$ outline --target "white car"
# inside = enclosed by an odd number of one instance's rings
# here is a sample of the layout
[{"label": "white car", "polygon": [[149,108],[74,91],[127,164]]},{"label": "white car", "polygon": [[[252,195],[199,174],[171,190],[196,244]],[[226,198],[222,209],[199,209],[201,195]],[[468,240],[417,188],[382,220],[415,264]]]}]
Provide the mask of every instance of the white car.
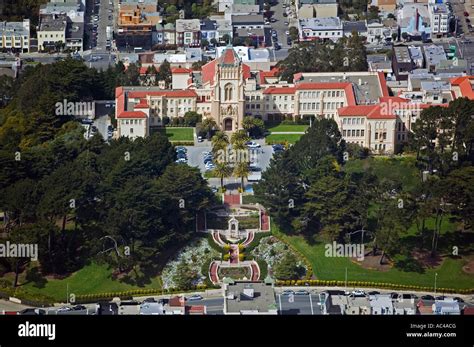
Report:
[{"label": "white car", "polygon": [[196,294],[194,295],[193,295],[189,297],[186,298],[187,301],[196,301],[201,300],[204,298],[200,295]]},{"label": "white car", "polygon": [[354,296],[358,297],[365,296],[366,296],[366,293],[362,290],[354,290],[351,294]]},{"label": "white car", "polygon": [[252,148],[260,148],[261,146],[261,145],[253,141],[248,142],[246,143],[247,147]]}]

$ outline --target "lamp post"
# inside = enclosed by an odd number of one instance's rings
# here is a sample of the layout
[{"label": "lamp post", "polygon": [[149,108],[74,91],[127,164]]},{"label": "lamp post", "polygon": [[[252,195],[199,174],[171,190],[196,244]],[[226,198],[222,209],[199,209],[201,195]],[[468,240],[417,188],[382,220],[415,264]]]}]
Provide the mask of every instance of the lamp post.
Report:
[{"label": "lamp post", "polygon": [[437,278],[438,274],[436,272],[435,274],[434,289],[434,293],[436,297]]}]

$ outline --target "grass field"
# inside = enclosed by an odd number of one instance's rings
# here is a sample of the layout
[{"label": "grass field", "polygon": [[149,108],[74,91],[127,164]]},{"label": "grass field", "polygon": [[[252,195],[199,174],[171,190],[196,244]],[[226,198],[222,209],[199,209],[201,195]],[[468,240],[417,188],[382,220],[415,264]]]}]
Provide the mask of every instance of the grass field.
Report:
[{"label": "grass field", "polygon": [[[159,276],[152,278],[150,283],[143,287],[127,284],[111,278],[111,270],[105,265],[101,265],[93,263],[84,267],[70,276],[63,279],[51,279],[35,281],[27,281],[24,274],[20,275],[19,283],[24,285],[20,287],[31,293],[36,293],[48,296],[59,301],[65,301],[69,284],[69,294],[79,295],[123,291],[142,288],[155,289],[161,288],[161,280]],[[8,274],[7,279],[12,280],[14,274]]]},{"label": "grass field", "polygon": [[271,125],[267,127],[267,130],[273,133],[274,132],[305,132],[308,127],[308,125],[303,125],[293,124],[295,125],[289,124],[279,124],[277,125]]},{"label": "grass field", "polygon": [[437,282],[437,288],[453,288],[457,289],[468,288],[474,288],[474,276],[463,272],[462,267],[468,262],[464,259],[447,258],[439,267],[427,269],[424,273],[410,272],[405,272],[398,269],[392,268],[387,271],[382,271],[367,269],[353,262],[349,258],[337,257],[326,257],[324,243],[317,243],[310,245],[303,237],[282,235],[273,224],[272,231],[276,236],[285,240],[292,245],[305,256],[312,266],[314,274],[317,279],[328,280],[344,280],[346,266],[348,273],[348,281],[357,281],[380,282],[422,286],[434,286],[435,273],[438,273]]},{"label": "grass field", "polygon": [[413,157],[404,156],[402,157],[395,157],[391,158],[387,157],[374,157],[363,159],[364,160],[358,159],[350,160],[345,164],[344,169],[345,171],[350,173],[355,172],[363,172],[368,170],[371,168],[376,176],[380,179],[388,179],[400,182],[405,190],[412,190],[420,181],[420,174],[418,170],[415,166],[416,159]]},{"label": "grass field", "polygon": [[165,133],[169,140],[170,141],[193,141],[193,128],[189,127],[167,127],[163,129],[160,129],[160,131]]},{"label": "grass field", "polygon": [[272,134],[268,136],[265,138],[267,144],[282,143],[287,142],[291,144],[295,143],[299,140],[301,136],[304,136],[301,134]]}]

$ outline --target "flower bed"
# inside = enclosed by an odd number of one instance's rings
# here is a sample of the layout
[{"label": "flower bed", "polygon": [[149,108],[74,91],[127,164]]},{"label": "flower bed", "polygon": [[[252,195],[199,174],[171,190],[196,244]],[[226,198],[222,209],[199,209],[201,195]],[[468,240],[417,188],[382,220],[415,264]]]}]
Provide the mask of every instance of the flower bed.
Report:
[{"label": "flower bed", "polygon": [[182,262],[183,260],[193,268],[198,274],[198,275],[194,284],[199,285],[205,283],[209,273],[203,273],[203,264],[208,263],[215,258],[219,259],[222,255],[217,250],[211,247],[207,238],[202,238],[194,241],[180,250],[177,255],[166,264],[162,272],[163,289],[173,288],[176,286],[173,280],[177,269],[178,264]]},{"label": "flower bed", "polygon": [[300,255],[296,253],[287,245],[273,236],[268,236],[263,238],[262,238],[257,246],[251,250],[251,254],[257,261],[262,260],[272,268],[273,268],[275,264],[279,262],[287,253],[291,252],[295,255],[298,260],[297,265],[305,270],[307,274],[308,270],[306,263],[301,259]]}]

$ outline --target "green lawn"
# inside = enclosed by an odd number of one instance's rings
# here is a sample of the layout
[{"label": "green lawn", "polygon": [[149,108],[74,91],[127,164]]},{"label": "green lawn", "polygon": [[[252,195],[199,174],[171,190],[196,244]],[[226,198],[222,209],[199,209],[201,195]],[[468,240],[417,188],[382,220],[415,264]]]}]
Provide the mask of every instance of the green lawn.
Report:
[{"label": "green lawn", "polygon": [[291,244],[308,259],[312,266],[315,275],[317,279],[328,280],[345,280],[345,269],[347,266],[348,272],[348,281],[357,281],[380,282],[422,286],[434,286],[434,281],[435,273],[438,273],[437,284],[438,288],[454,288],[458,289],[467,288],[474,288],[474,276],[463,273],[462,268],[467,261],[463,259],[457,259],[447,258],[438,268],[427,269],[424,273],[406,272],[393,268],[387,271],[372,270],[364,268],[347,258],[325,257],[325,248],[323,243],[317,243],[311,246],[303,237],[297,236],[287,236],[278,231],[273,223],[272,232],[278,237],[284,239]]},{"label": "green lawn", "polygon": [[271,125],[267,127],[267,131],[268,130],[273,133],[274,132],[304,132],[310,126],[306,125],[302,125],[294,124],[295,125],[289,124],[281,124],[277,125]]},{"label": "green lawn", "polygon": [[194,140],[193,135],[193,128],[189,127],[167,127],[158,131],[163,132],[164,132],[170,141],[192,141]]},{"label": "green lawn", "polygon": [[266,137],[266,144],[282,143],[287,142],[291,144],[293,144],[297,142],[303,134],[272,134]]},{"label": "green lawn", "polygon": [[398,156],[392,158],[386,157],[372,157],[361,160],[359,159],[349,160],[344,166],[344,170],[349,173],[356,172],[362,172],[366,171],[370,168],[374,169],[374,174],[380,179],[388,179],[401,182],[405,190],[412,190],[420,181],[420,174],[418,170],[415,166],[416,158],[409,156],[398,157]]},{"label": "green lawn", "polygon": [[[140,287],[124,283],[111,278],[111,270],[105,265],[101,265],[93,263],[84,267],[70,276],[63,279],[47,279],[45,283],[37,282],[25,282],[25,274],[21,274],[19,284],[25,283],[20,287],[28,292],[45,295],[60,301],[66,301],[67,286],[69,285],[69,294],[80,295],[122,291],[145,288],[150,289],[157,289],[161,288],[161,280],[159,276],[152,278],[151,282],[144,287]],[[7,279],[12,280],[13,276]]]}]

